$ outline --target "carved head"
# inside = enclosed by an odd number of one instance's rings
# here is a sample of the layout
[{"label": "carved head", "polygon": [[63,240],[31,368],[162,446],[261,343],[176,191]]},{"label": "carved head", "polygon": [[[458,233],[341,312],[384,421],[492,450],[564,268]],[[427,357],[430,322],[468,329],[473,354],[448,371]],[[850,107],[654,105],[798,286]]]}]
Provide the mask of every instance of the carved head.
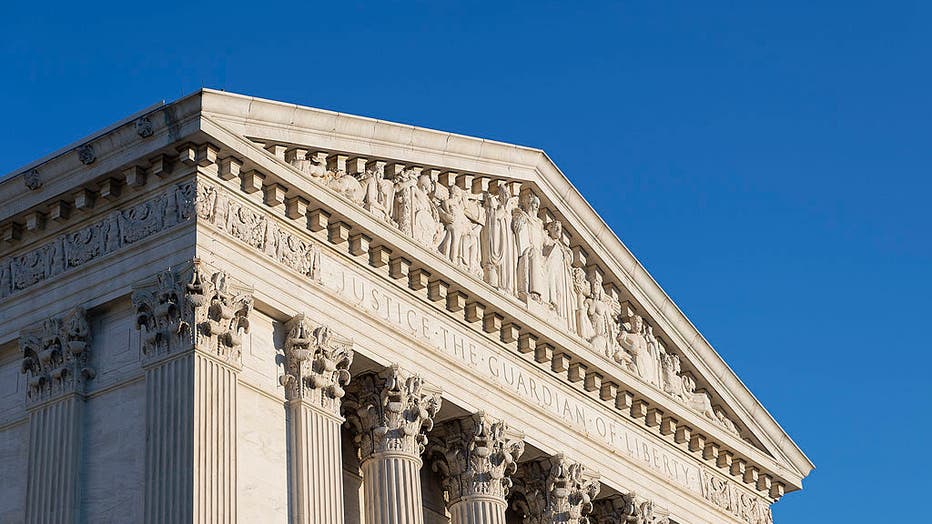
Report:
[{"label": "carved head", "polygon": [[[432,191],[433,187],[433,182],[429,174],[421,174],[418,178],[418,187],[424,191],[428,193]],[[414,170],[410,170],[411,174],[408,176],[414,177],[415,175]]]},{"label": "carved head", "polygon": [[549,234],[552,239],[558,240],[562,239],[562,234],[563,230],[561,222],[557,220],[553,220],[548,223],[547,224],[546,228]]}]

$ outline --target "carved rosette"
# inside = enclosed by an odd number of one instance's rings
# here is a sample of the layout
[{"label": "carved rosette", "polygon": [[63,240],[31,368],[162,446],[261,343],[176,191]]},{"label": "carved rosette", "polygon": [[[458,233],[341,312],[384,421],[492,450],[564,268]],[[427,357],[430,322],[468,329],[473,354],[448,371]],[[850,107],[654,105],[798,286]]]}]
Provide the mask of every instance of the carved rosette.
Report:
[{"label": "carved rosette", "polygon": [[142,351],[149,360],[191,348],[197,348],[231,364],[239,366],[241,357],[242,335],[249,330],[248,316],[253,306],[252,294],[244,288],[228,284],[226,273],[216,272],[206,276],[198,259],[184,268],[164,270],[154,278],[137,284],[134,288],[132,300],[136,313],[136,325],[142,332]]},{"label": "carved rosette", "polygon": [[433,460],[433,469],[441,474],[444,489],[449,505],[469,497],[493,497],[504,502],[512,483],[511,477],[517,470],[517,460],[524,452],[523,436],[510,430],[506,423],[480,412],[469,417],[448,422],[439,427],[432,435],[432,444],[429,454]]},{"label": "carved rosette", "polygon": [[567,460],[563,454],[558,455],[523,464],[515,480],[515,496],[512,503],[514,509],[522,515],[524,524],[554,524],[558,523],[591,524],[588,516],[593,508],[593,500],[600,490],[598,475],[587,471],[583,465]]},{"label": "carved rosette", "polygon": [[33,405],[64,394],[72,393],[83,394],[86,381],[95,377],[95,371],[88,366],[88,355],[90,347],[90,329],[84,309],[79,307],[73,309],[61,316],[44,320],[41,325],[22,332],[19,341],[22,354],[22,372],[27,375],[27,404]]},{"label": "carved rosette", "polygon": [[378,373],[370,372],[359,376],[352,386],[343,404],[343,412],[349,427],[354,434],[360,460],[365,461],[377,454],[396,453],[419,457],[427,444],[427,434],[433,427],[433,420],[439,410],[441,403],[440,393],[428,387],[420,376],[407,374],[394,365]]},{"label": "carved rosette", "polygon": [[637,524],[670,524],[669,512],[656,507],[653,502],[639,497],[635,492],[620,496],[596,501],[591,518],[593,524],[618,524],[622,523]]},{"label": "carved rosette", "polygon": [[314,327],[303,313],[292,318],[286,325],[287,333],[284,346],[285,367],[286,373],[280,377],[280,383],[286,388],[286,397],[290,400],[301,399],[335,414],[339,416],[341,400],[345,394],[344,386],[348,385],[351,378],[349,370],[354,355],[352,341],[338,336],[325,326]]}]

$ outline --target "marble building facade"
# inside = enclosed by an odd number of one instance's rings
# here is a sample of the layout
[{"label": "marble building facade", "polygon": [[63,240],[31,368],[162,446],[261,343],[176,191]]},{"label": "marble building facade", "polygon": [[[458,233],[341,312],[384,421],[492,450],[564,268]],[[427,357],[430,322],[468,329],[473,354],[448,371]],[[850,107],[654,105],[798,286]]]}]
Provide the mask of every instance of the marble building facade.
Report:
[{"label": "marble building facade", "polygon": [[603,524],[772,523],[771,504],[796,489],[814,466],[542,151],[501,143],[205,89],[133,116],[0,180],[0,461],[3,465],[0,522],[201,522]]}]

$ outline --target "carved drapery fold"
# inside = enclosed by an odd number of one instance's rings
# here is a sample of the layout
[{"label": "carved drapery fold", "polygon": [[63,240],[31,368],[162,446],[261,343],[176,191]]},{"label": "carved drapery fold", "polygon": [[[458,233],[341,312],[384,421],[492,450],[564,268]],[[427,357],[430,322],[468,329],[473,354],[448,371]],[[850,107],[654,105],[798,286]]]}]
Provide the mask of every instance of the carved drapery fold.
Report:
[{"label": "carved drapery fold", "polygon": [[279,378],[286,391],[286,398],[290,400],[301,399],[336,415],[340,415],[340,403],[345,394],[344,388],[350,381],[349,367],[353,359],[352,341],[341,337],[325,326],[313,326],[303,313],[292,318],[286,325],[287,334],[284,345],[285,373]]},{"label": "carved drapery fold", "polygon": [[658,508],[652,501],[643,498],[632,492],[619,496],[595,501],[590,521],[594,524],[670,524],[669,511]]},{"label": "carved drapery fold", "polygon": [[590,524],[588,516],[593,507],[593,500],[600,490],[600,484],[597,474],[590,472],[581,464],[568,460],[563,454],[558,455],[522,464],[515,478],[515,495],[512,499],[512,506],[523,518],[524,524]]},{"label": "carved drapery fold", "polygon": [[423,453],[427,442],[427,434],[433,427],[433,419],[439,410],[441,402],[440,393],[428,387],[420,376],[406,373],[395,364],[378,373],[369,372],[358,377],[343,404],[343,411],[358,447],[360,459],[362,463],[376,453],[400,453],[418,457]]},{"label": "carved drapery fold", "polygon": [[136,325],[142,332],[142,352],[148,362],[194,347],[231,365],[240,366],[242,335],[248,332],[249,326],[248,316],[253,306],[253,298],[248,289],[229,283],[226,274],[220,271],[206,274],[200,261],[195,259],[192,263],[163,271],[151,279],[135,285],[132,300],[136,313]]},{"label": "carved drapery fold", "polygon": [[95,377],[95,371],[88,366],[88,356],[90,348],[90,328],[83,308],[77,307],[60,316],[46,319],[38,326],[22,332],[19,341],[22,357],[21,371],[27,375],[26,405],[34,405],[61,395],[72,393],[83,394],[86,381]]},{"label": "carved drapery fold", "polygon": [[445,494],[451,506],[464,499],[473,498],[489,498],[500,501],[504,512],[505,499],[512,484],[511,477],[517,469],[517,459],[523,454],[524,448],[523,436],[517,432],[511,431],[506,423],[481,412],[471,416],[445,423],[432,432],[429,454],[433,462],[432,467],[441,474]]}]

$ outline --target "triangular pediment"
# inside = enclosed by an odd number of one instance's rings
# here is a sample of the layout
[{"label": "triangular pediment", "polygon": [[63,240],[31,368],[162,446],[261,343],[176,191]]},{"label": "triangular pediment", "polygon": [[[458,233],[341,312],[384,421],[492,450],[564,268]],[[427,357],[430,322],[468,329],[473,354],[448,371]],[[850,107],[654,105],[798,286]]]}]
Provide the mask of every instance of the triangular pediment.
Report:
[{"label": "triangular pediment", "polygon": [[287,104],[210,91],[202,91],[202,131],[235,150],[248,143],[255,154],[265,155],[278,168],[313,181],[341,203],[330,211],[344,217],[354,205],[358,214],[386,223],[393,235],[406,236],[424,251],[445,260],[444,275],[454,283],[481,284],[526,308],[527,312],[590,351],[583,359],[618,376],[636,395],[660,401],[711,432],[730,445],[738,440],[773,459],[793,487],[813,468],[810,462],[544,152],[529,148]]}]

